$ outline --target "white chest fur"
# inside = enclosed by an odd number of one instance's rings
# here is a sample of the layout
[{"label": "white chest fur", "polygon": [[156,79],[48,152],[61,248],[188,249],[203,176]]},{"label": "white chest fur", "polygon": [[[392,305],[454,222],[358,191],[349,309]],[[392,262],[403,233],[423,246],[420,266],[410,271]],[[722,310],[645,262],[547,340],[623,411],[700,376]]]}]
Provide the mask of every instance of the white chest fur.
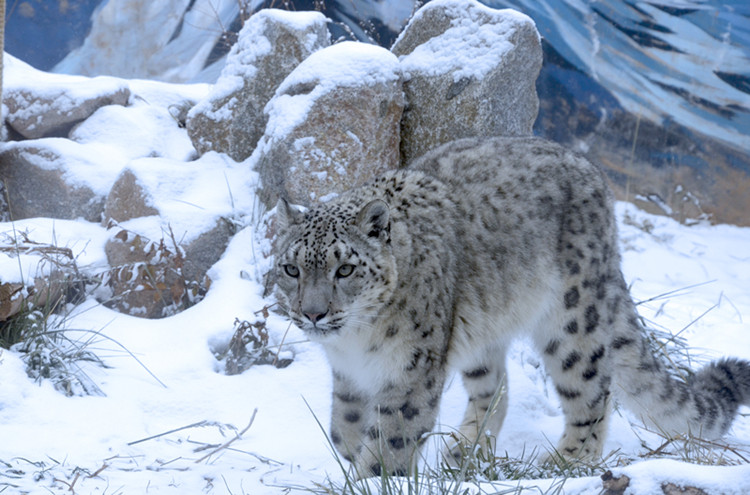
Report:
[{"label": "white chest fur", "polygon": [[360,330],[359,332],[346,332],[329,339],[322,343],[333,371],[340,373],[353,382],[354,386],[363,392],[369,394],[375,393],[390,385],[394,385],[402,382],[404,378],[405,368],[410,361],[413,352],[411,348],[397,339],[385,340],[373,337],[377,332]]}]

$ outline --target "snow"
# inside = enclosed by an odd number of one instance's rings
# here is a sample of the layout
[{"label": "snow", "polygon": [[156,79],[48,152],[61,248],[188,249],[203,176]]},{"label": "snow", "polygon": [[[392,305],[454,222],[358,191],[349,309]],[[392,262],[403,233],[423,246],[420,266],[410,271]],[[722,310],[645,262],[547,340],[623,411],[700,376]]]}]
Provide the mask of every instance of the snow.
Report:
[{"label": "snow", "polygon": [[152,240],[160,239],[170,228],[180,240],[186,243],[213,227],[219,218],[239,218],[253,211],[255,198],[251,193],[257,185],[257,174],[244,164],[239,164],[222,154],[210,152],[193,161],[187,162],[166,158],[141,158],[129,162],[128,167],[139,179],[139,183],[149,195],[155,208],[160,212],[161,217],[147,217],[137,218],[120,223],[121,227],[141,234]]},{"label": "snow", "polygon": [[[107,267],[106,260],[100,256],[108,235],[100,226],[91,223],[45,218],[34,218],[17,221],[12,224],[1,224],[0,233],[0,243],[4,246],[13,245],[13,239],[21,239],[25,236],[42,245],[53,245],[70,247],[76,255],[76,263],[89,271],[101,271]],[[0,283],[15,282],[23,282],[27,285],[33,285],[35,277],[48,274],[50,266],[38,253],[28,251],[17,256],[4,252],[0,253]]]},{"label": "snow", "polygon": [[373,85],[380,83],[390,83],[400,80],[399,64],[397,58],[387,50],[379,46],[357,42],[346,41],[327,47],[312,54],[299,65],[283,82],[277,90],[276,95],[292,92],[294,88],[316,84],[324,91],[329,91],[337,87],[359,86],[363,80]]},{"label": "snow", "polygon": [[[276,494],[344,481],[321,426],[329,423],[331,378],[323,352],[280,316],[271,312],[266,322],[272,346],[283,344],[283,354],[294,358],[289,367],[255,366],[239,375],[227,376],[212,352],[228,345],[236,318],[253,322],[264,319],[259,311],[274,301],[262,295],[262,274],[268,267],[268,240],[264,237],[254,195],[256,176],[246,165],[212,152],[193,162],[185,132],[170,121],[167,107],[204,94],[207,88],[129,80],[131,91],[144,97],[123,108],[103,108],[73,132],[74,142],[60,138],[29,141],[56,151],[60,156],[56,165],[83,179],[102,170],[96,190],[103,191],[126,166],[134,170],[164,216],[135,219],[122,225],[135,230],[156,231],[170,225],[181,232],[197,232],[216,217],[231,216],[246,225],[233,238],[220,260],[210,269],[212,284],[204,300],[179,314],[159,320],[145,320],[111,311],[90,296],[57,321],[69,335],[104,360],[106,368],[82,361],[81,369],[106,395],[65,397],[48,380],[34,381],[26,375],[22,354],[16,350],[0,350],[0,490],[9,493],[233,493]],[[682,225],[666,218],[649,215],[624,202],[617,205],[624,273],[636,300],[647,301],[638,308],[653,327],[666,328],[688,339],[698,363],[722,354],[750,358],[749,229],[725,225]],[[629,476],[633,494],[661,494],[661,481],[697,485],[712,493],[750,493],[750,464],[729,467],[697,466],[674,459],[643,459],[646,453],[662,444],[662,438],[645,430],[623,410],[613,414],[605,449],[634,462],[623,468],[612,462],[613,474]],[[517,457],[534,449],[541,453],[559,438],[563,425],[559,402],[543,372],[538,355],[523,341],[513,345],[509,357],[510,410],[498,442],[502,451]],[[83,273],[96,276],[107,269],[104,245],[111,233],[97,223],[39,218],[0,224],[0,233],[13,238],[23,231],[33,241],[71,248]],[[311,82],[318,76],[341,82],[358,77],[398,77],[393,60],[370,48],[341,44],[317,53],[287,84]],[[565,493],[600,493],[601,483],[597,476],[577,479],[503,481],[490,485],[467,484],[470,493],[493,492],[516,486],[541,490],[562,486]],[[449,432],[458,424],[467,397],[455,378],[448,385],[441,407],[439,430]],[[20,260],[0,253],[0,281],[28,280],[42,260],[25,256]],[[750,446],[750,411],[746,408],[723,441],[746,457]],[[6,80],[30,87],[41,83],[17,65],[6,66]],[[99,92],[101,80],[83,78],[66,91]],[[205,457],[250,424],[248,429],[227,448]],[[424,462],[435,464],[436,447],[428,444]],[[357,65],[366,56],[376,56],[377,64]],[[342,59],[354,70],[350,74],[337,64]]]}]

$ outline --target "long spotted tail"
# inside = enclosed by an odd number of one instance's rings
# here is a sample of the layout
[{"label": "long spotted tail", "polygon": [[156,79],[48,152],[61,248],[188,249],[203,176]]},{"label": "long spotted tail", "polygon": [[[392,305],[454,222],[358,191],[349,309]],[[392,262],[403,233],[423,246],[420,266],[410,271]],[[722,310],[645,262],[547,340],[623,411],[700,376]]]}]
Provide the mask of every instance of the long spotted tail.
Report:
[{"label": "long spotted tail", "polygon": [[707,438],[717,438],[726,433],[734,420],[740,405],[750,405],[750,362],[733,358],[725,358],[709,364],[694,374],[688,381],[686,385],[693,394],[693,415],[691,427],[691,431]]},{"label": "long spotted tail", "polygon": [[719,438],[727,432],[742,405],[750,405],[750,361],[733,358],[726,358],[710,363],[685,380],[673,376],[662,362],[654,355],[647,341],[643,339],[628,339],[630,352],[626,351],[619,360],[614,389],[620,388],[619,398],[631,410],[641,415],[642,419],[668,435],[688,433],[697,437],[709,439]]}]

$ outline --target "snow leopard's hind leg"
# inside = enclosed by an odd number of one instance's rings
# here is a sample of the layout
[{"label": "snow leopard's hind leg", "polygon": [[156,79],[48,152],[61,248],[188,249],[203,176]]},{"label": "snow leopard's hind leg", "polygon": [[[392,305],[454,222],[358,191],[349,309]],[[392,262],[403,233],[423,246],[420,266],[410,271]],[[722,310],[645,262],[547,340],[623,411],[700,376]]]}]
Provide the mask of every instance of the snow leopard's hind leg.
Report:
[{"label": "snow leopard's hind leg", "polygon": [[616,234],[610,201],[600,189],[579,190],[569,200],[568,208],[562,213],[557,256],[557,268],[563,287],[556,297],[556,310],[534,338],[544,360],[546,370],[552,379],[565,416],[564,432],[553,455],[571,459],[590,461],[601,457],[610,411],[610,389],[613,385],[612,354],[613,330],[629,298],[621,273]]}]

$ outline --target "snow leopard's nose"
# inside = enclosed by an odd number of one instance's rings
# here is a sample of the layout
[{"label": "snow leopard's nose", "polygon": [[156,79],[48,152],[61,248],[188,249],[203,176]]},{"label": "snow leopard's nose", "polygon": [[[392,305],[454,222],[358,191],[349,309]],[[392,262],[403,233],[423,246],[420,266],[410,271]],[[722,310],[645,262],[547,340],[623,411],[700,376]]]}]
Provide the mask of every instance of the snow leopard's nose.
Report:
[{"label": "snow leopard's nose", "polygon": [[309,312],[305,312],[304,315],[314,324],[315,324],[321,320],[327,315],[328,311],[324,311],[326,312],[319,313]]}]

